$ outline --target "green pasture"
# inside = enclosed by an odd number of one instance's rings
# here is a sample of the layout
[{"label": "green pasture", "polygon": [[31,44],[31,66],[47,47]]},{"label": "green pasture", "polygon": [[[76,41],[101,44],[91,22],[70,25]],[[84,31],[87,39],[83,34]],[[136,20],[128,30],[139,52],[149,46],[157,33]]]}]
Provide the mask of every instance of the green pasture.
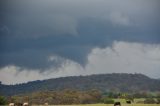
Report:
[{"label": "green pasture", "polygon": [[[82,104],[80,105],[49,105],[52,106],[113,106],[113,104]],[[160,106],[160,104],[123,104],[120,106]],[[39,106],[43,106],[45,105],[41,105]],[[36,106],[38,105],[33,105]]]}]

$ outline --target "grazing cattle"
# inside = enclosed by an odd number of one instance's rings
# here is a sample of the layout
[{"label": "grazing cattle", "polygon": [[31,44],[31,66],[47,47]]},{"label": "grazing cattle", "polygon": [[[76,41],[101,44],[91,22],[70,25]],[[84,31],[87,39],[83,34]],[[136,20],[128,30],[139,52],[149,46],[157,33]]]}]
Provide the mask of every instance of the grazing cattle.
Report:
[{"label": "grazing cattle", "polygon": [[43,104],[46,106],[48,106],[48,103]]},{"label": "grazing cattle", "polygon": [[121,103],[120,102],[116,102],[115,101],[114,106],[121,106]]},{"label": "grazing cattle", "polygon": [[127,104],[131,104],[131,101],[127,100],[126,102]]},{"label": "grazing cattle", "polygon": [[12,103],[9,103],[9,106],[14,106],[16,104]]},{"label": "grazing cattle", "polygon": [[24,104],[23,102],[23,106],[29,106],[29,105],[26,101]]}]

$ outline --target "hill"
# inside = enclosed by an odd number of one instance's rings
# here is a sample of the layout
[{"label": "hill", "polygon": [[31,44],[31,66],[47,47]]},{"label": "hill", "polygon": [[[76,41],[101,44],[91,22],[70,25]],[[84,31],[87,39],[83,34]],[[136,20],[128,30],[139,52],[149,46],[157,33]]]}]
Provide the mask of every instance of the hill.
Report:
[{"label": "hill", "polygon": [[103,92],[106,91],[128,92],[134,92],[149,91],[153,92],[160,91],[160,80],[156,79],[152,79],[142,74],[136,74],[115,73],[111,74],[101,74],[97,75],[81,76],[76,76],[57,78],[39,81],[34,81],[26,83],[13,85],[6,85],[0,84],[0,95],[7,95],[5,96],[13,95],[29,93],[37,91],[56,90],[68,89],[72,89],[83,90],[97,89]]}]

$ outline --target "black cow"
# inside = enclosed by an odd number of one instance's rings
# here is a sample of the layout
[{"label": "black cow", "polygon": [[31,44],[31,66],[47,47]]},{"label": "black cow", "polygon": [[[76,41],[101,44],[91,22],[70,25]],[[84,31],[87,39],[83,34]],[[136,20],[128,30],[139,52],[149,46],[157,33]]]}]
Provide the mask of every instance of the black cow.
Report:
[{"label": "black cow", "polygon": [[116,102],[115,101],[114,106],[121,106],[121,103],[120,102]]},{"label": "black cow", "polygon": [[127,100],[126,102],[127,104],[131,104],[131,101]]}]

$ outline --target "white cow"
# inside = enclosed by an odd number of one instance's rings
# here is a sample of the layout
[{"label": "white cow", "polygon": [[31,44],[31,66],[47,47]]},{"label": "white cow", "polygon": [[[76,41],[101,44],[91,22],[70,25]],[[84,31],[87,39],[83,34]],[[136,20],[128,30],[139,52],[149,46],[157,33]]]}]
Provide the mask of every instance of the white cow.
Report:
[{"label": "white cow", "polygon": [[16,104],[12,103],[9,103],[9,106],[14,106]]},{"label": "white cow", "polygon": [[26,102],[22,104],[24,105],[22,106],[28,106],[29,105],[28,102]]},{"label": "white cow", "polygon": [[48,106],[48,103],[43,104],[46,106]]}]

